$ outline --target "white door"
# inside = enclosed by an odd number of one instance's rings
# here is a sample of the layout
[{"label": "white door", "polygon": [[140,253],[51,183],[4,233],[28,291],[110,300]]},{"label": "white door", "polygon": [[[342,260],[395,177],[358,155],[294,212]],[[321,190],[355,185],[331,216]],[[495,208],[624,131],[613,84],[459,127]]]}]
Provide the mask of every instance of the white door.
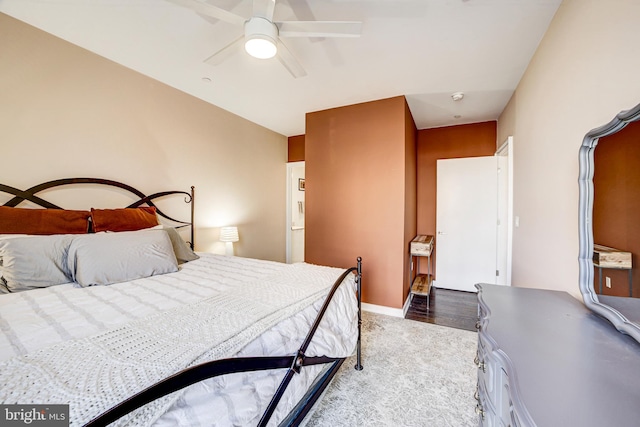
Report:
[{"label": "white door", "polygon": [[475,292],[475,283],[496,283],[497,167],[496,158],[492,156],[456,159],[437,160],[437,188],[436,225],[437,231],[435,247],[436,254],[435,287]]},{"label": "white door", "polygon": [[287,228],[286,261],[289,263],[304,262],[305,228],[305,162],[292,162],[287,164]]}]

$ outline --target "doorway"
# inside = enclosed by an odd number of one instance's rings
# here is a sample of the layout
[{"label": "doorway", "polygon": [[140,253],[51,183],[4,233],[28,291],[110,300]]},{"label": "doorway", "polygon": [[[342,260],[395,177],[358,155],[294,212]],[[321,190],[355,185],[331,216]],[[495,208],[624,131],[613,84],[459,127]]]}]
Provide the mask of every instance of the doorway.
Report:
[{"label": "doorway", "polygon": [[304,262],[305,230],[305,161],[300,162],[295,162],[287,163],[287,213],[286,236],[286,263]]},{"label": "doorway", "polygon": [[513,137],[509,136],[502,146],[497,150],[496,155],[498,166],[498,213],[497,236],[497,268],[498,274],[496,283],[502,285],[511,286],[512,253],[513,229]]},{"label": "doorway", "polygon": [[472,292],[476,292],[475,283],[497,283],[497,219],[497,163],[496,156],[470,158],[442,159],[437,162],[436,229],[436,279],[434,287]]}]

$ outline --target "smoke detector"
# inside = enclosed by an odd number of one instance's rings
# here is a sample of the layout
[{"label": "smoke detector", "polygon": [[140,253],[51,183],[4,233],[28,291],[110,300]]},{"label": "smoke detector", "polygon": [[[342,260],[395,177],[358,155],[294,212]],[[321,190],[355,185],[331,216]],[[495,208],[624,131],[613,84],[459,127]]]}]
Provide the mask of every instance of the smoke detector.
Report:
[{"label": "smoke detector", "polygon": [[452,94],[451,97],[453,100],[454,101],[459,101],[463,99],[464,97],[464,93],[462,92],[456,92]]}]

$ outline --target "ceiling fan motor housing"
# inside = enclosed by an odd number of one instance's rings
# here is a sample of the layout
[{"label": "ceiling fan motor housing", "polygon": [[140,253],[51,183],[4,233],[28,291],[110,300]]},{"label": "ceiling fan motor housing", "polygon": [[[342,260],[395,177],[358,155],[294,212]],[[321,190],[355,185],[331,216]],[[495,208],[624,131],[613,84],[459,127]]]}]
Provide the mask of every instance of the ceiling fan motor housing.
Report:
[{"label": "ceiling fan motor housing", "polygon": [[278,31],[277,27],[273,22],[261,17],[253,17],[245,22],[244,28],[245,30],[245,50],[251,55],[257,58],[266,59],[273,57],[277,51],[277,43]]}]

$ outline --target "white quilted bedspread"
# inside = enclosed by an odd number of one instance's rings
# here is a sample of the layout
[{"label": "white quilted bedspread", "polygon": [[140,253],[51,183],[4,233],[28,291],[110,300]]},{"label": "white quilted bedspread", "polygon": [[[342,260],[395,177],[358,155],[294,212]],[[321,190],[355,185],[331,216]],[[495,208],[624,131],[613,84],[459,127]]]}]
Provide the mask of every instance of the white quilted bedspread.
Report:
[{"label": "white quilted bedspread", "polygon": [[[72,425],[80,425],[132,394],[175,372],[199,362],[233,356],[278,355],[292,354],[301,343],[328,289],[343,270],[304,264],[289,265],[257,260],[201,254],[201,259],[183,265],[180,272],[107,286],[78,289],[70,284],[0,296],[0,401],[7,403],[70,403]],[[255,425],[284,372],[271,372],[236,374],[212,379],[155,402],[121,420],[117,425]],[[307,354],[343,357],[350,355],[355,345],[357,316],[353,286],[341,286]],[[298,377],[273,418],[274,423],[288,412],[321,367],[317,367]]]}]

